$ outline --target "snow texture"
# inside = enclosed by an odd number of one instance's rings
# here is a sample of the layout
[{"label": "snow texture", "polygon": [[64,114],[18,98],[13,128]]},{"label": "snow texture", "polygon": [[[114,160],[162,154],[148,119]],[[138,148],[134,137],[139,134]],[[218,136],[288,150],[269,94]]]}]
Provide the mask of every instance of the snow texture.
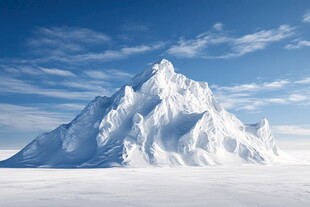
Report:
[{"label": "snow texture", "polygon": [[[78,207],[89,206],[97,207],[106,206],[130,207],[159,206],[189,206],[194,207],[205,206],[245,206],[249,207],[268,206],[273,207],[294,206],[303,207],[310,206],[310,165],[285,165],[261,166],[248,164],[240,166],[192,167],[158,168],[133,168],[79,169],[20,169],[4,168],[0,169],[0,206],[7,207],[14,207],[18,206],[27,207],[57,206],[68,207],[74,206]],[[298,153],[309,160],[309,150],[299,150]],[[0,157],[8,156],[8,152],[3,156],[0,150]]]},{"label": "snow texture", "polygon": [[213,95],[206,82],[198,82],[187,78],[183,75],[175,73],[173,66],[168,60],[164,59],[136,76],[111,97],[97,97],[85,107],[83,111],[69,124],[64,124],[52,131],[39,136],[22,150],[7,160],[0,162],[0,167],[51,167],[64,168],[78,167],[82,168],[101,167],[130,166],[142,167],[149,166],[204,166],[209,165],[250,163],[269,164],[275,162],[283,162],[285,156],[277,147],[271,134],[268,121],[264,119],[255,124],[245,125],[232,114],[223,109]]}]

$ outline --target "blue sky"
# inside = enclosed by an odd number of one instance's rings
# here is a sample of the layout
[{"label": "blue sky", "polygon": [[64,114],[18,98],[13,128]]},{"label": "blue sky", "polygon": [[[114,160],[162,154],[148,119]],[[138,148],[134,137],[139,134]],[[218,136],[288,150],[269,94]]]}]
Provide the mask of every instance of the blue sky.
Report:
[{"label": "blue sky", "polygon": [[195,80],[207,81],[217,97],[228,110],[234,113],[245,123],[254,123],[264,117],[269,119],[276,139],[298,140],[310,137],[310,1],[269,1],[148,1],[11,1],[0,2],[0,132],[0,149],[14,149],[21,148],[39,134],[53,129],[62,123],[69,122],[91,100],[96,96],[111,95],[134,75],[162,58],[170,59],[177,71]]}]

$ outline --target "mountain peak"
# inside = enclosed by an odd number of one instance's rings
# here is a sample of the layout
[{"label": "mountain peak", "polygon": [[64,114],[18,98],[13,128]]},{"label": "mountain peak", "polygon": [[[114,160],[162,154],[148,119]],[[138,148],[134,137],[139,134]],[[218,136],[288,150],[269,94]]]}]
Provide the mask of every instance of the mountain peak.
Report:
[{"label": "mountain peak", "polygon": [[260,128],[264,127],[268,127],[269,129],[269,121],[265,118],[262,119],[262,120],[257,123],[257,126]]},{"label": "mountain peak", "polygon": [[157,63],[160,64],[166,64],[167,63],[172,64],[170,61],[164,58],[162,59]]},{"label": "mountain peak", "polygon": [[168,79],[169,79],[175,75],[174,68],[174,67],[172,63],[166,59],[163,59],[158,62],[156,62],[149,67],[141,73],[138,74],[130,80],[127,84],[128,85],[133,87],[134,89],[135,90],[139,88],[146,82],[150,80],[154,76],[161,75],[159,76],[165,77]]},{"label": "mountain peak", "polygon": [[154,64],[152,67],[153,70],[166,73],[174,73],[174,67],[172,63],[168,60],[166,59],[162,59],[162,60]]}]

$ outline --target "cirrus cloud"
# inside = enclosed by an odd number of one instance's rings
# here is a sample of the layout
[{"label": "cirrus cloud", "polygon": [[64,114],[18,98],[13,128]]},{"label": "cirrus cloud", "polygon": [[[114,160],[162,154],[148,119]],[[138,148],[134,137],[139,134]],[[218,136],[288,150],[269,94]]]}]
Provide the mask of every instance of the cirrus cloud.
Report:
[{"label": "cirrus cloud", "polygon": [[[188,39],[180,38],[178,42],[170,47],[166,52],[172,56],[190,58],[196,57],[200,57],[208,59],[227,59],[241,56],[260,50],[264,49],[271,44],[282,40],[292,36],[295,32],[295,28],[288,25],[282,25],[277,28],[268,30],[261,30],[257,32],[237,37],[227,35],[227,34],[221,31],[222,26],[218,22],[215,27],[217,31],[216,32],[210,31],[198,35],[193,39]],[[211,55],[209,48],[219,46],[224,44],[228,46],[229,49],[222,54],[218,55]]]},{"label": "cirrus cloud", "polygon": [[306,23],[310,23],[310,10],[307,10],[303,17],[303,22]]}]

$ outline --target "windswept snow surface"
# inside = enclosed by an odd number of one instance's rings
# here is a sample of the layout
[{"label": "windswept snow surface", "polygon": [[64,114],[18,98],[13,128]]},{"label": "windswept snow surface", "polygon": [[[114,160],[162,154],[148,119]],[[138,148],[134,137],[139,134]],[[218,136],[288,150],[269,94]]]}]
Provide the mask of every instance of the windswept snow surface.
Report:
[{"label": "windswept snow surface", "polygon": [[229,166],[191,167],[159,168],[119,168],[87,169],[24,169],[4,168],[0,169],[0,206],[7,207],[32,207],[55,206],[69,207],[90,206],[94,207],[109,206],[126,207],[189,206],[194,207],[205,206],[249,207],[256,206],[283,207],[310,207],[310,166],[302,165],[291,166],[287,165],[261,166],[257,165]]},{"label": "windswept snow surface", "polygon": [[88,104],[84,110],[70,123],[62,125],[53,131],[39,136],[21,151],[9,159],[0,163],[0,167],[87,167],[137,166],[141,167],[150,166],[200,166],[224,164],[258,163],[265,164],[276,162],[283,162],[285,156],[278,149],[271,134],[268,121],[264,119],[255,124],[245,125],[232,114],[224,110],[214,97],[206,82],[198,82],[194,81],[174,72],[173,66],[169,61],[164,59],[136,76],[111,97],[98,97]]}]

